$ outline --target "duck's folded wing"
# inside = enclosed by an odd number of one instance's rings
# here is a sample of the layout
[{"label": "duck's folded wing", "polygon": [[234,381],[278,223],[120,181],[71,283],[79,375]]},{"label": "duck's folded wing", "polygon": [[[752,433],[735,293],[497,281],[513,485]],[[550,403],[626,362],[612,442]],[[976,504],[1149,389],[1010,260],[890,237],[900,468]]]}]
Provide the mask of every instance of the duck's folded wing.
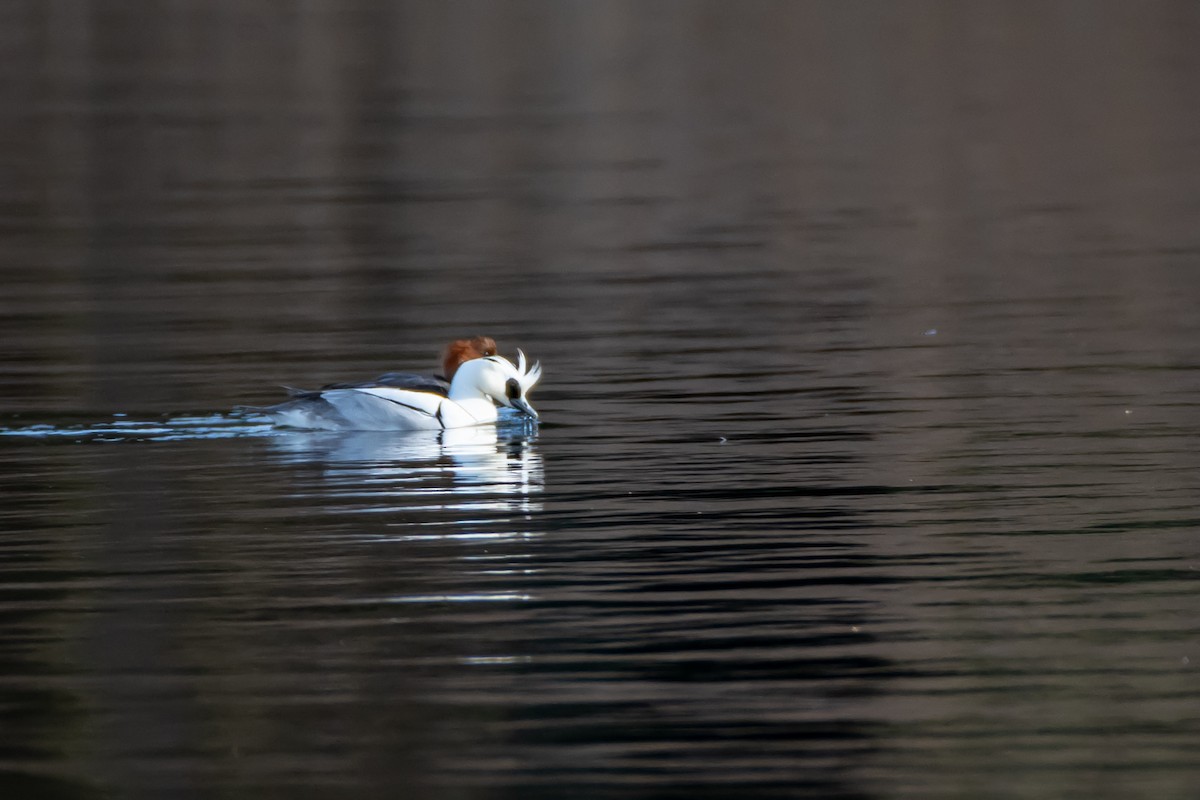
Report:
[{"label": "duck's folded wing", "polygon": [[386,387],[372,387],[335,389],[321,392],[321,399],[329,403],[356,428],[373,430],[431,429],[443,427],[439,415],[439,410],[445,398],[437,394]]},{"label": "duck's folded wing", "polygon": [[449,388],[449,383],[440,377],[420,375],[415,373],[389,372],[381,375],[370,381],[351,383],[347,382],[329,384],[322,387],[322,391],[326,391],[338,389],[367,389],[379,387],[388,387],[423,392],[430,392],[446,396]]},{"label": "duck's folded wing", "polygon": [[436,393],[444,396],[448,394],[449,382],[438,376],[429,376],[412,373],[390,372],[378,376],[375,380],[376,385],[415,391]]}]

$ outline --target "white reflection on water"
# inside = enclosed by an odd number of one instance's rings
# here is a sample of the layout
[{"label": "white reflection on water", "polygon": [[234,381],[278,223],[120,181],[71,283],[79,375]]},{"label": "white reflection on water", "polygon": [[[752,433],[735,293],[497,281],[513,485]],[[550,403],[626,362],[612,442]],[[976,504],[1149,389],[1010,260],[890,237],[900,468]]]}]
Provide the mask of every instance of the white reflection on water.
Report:
[{"label": "white reflection on water", "polygon": [[350,535],[377,544],[411,547],[424,543],[453,543],[461,569],[450,574],[446,591],[415,591],[411,581],[399,581],[397,593],[373,598],[368,602],[407,605],[446,605],[525,603],[535,598],[526,588],[529,574],[527,544],[540,536],[529,529],[533,513],[541,510],[544,475],[542,459],[536,448],[536,426],[506,424],[435,432],[291,432],[268,439],[282,464],[317,466],[320,473],[298,485],[292,495],[319,502],[326,514],[360,516],[365,524]]},{"label": "white reflection on water", "polygon": [[376,602],[385,603],[461,603],[522,601],[533,599],[531,595],[527,594],[511,593],[474,593],[447,595],[411,595],[381,598],[377,599]]},{"label": "white reflection on water", "polygon": [[519,656],[471,656],[459,658],[460,663],[467,665],[501,665],[522,664],[532,662],[532,656],[521,655]]},{"label": "white reflection on water", "polygon": [[[282,464],[319,464],[325,481],[293,492],[292,496],[337,499],[327,509],[330,513],[455,512],[421,523],[421,528],[454,527],[454,533],[420,533],[403,537],[410,539],[437,538],[485,539],[512,538],[515,534],[473,529],[493,524],[496,512],[527,515],[542,508],[534,498],[541,493],[544,482],[543,462],[536,448],[537,424],[515,415],[503,414],[498,425],[437,431],[393,432],[350,431],[344,432],[281,430],[264,417],[221,414],[167,417],[156,421],[129,419],[118,413],[111,421],[0,427],[0,436],[97,443],[186,441],[207,439],[260,438],[266,440]],[[355,498],[364,502],[348,508],[344,501]]]},{"label": "white reflection on water", "polygon": [[[536,431],[505,429],[503,435],[493,425],[433,432],[289,432],[270,438],[271,445],[285,463],[319,463],[338,497],[357,496],[375,498],[403,496],[405,510],[456,508],[463,510],[511,509],[529,501],[529,496],[541,492],[543,484],[543,464],[535,447]],[[440,500],[436,503],[412,502],[414,498]],[[376,506],[383,511],[389,506]]]},{"label": "white reflection on water", "polygon": [[[403,528],[403,533],[387,537],[402,541],[443,539],[480,540],[528,538],[532,535],[516,522],[541,509],[540,497],[544,483],[543,463],[536,447],[536,426],[502,425],[429,432],[289,432],[270,438],[270,444],[283,463],[320,465],[323,479],[319,485],[307,484],[295,496],[327,499],[330,514],[404,514],[403,522],[386,523],[388,528]],[[414,514],[423,516],[419,523],[412,522]]]},{"label": "white reflection on water", "polygon": [[[221,414],[167,417],[156,421],[128,419],[118,413],[112,421],[65,424],[40,424],[0,428],[0,436],[96,443],[185,441],[206,439],[259,438],[266,440],[282,464],[319,464],[325,479],[321,485],[294,492],[293,496],[366,500],[365,504],[348,510],[343,502],[329,505],[330,513],[443,512],[449,510],[456,512],[450,520],[431,520],[422,527],[444,525],[465,528],[489,524],[496,512],[531,514],[542,506],[533,499],[541,493],[544,482],[543,462],[536,448],[537,424],[515,415],[503,414],[496,425],[438,431],[394,432],[353,431],[349,432],[300,431],[275,428],[265,417]],[[501,534],[461,530],[453,536],[465,538],[493,538]]]}]

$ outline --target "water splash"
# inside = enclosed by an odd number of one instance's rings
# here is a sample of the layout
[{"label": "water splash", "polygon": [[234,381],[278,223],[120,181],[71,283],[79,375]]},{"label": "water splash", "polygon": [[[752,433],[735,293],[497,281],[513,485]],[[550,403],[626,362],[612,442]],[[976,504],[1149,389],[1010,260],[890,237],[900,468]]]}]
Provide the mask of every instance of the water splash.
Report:
[{"label": "water splash", "polygon": [[277,432],[266,418],[248,417],[225,414],[175,416],[156,421],[131,419],[122,414],[115,414],[112,422],[90,422],[60,425],[45,423],[19,427],[0,427],[0,436],[40,439],[104,442],[165,441],[232,438],[236,437],[273,435]]}]

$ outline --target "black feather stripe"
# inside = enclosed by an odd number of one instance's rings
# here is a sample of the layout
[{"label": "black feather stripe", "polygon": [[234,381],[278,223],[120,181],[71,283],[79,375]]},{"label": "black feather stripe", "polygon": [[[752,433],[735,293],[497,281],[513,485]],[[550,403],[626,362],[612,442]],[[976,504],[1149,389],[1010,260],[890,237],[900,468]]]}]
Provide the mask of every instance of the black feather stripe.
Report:
[{"label": "black feather stripe", "polygon": [[[411,405],[398,400],[366,392],[365,393],[377,398],[423,414],[428,415],[428,412],[422,408]],[[440,421],[440,416],[441,406],[439,402],[438,413],[439,423]]]}]

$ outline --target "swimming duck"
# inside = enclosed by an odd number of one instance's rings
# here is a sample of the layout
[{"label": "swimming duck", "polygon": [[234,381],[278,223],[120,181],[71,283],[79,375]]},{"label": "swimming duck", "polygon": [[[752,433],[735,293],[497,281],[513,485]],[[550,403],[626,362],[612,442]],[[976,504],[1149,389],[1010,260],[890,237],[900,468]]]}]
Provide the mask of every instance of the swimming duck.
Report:
[{"label": "swimming duck", "polygon": [[382,383],[334,385],[311,392],[294,392],[291,400],[261,410],[272,416],[277,425],[297,428],[335,430],[431,430],[466,427],[497,422],[497,405],[511,408],[534,419],[539,416],[525,397],[541,377],[540,361],[529,367],[523,352],[519,350],[517,365],[496,354],[463,361],[447,371],[454,373],[447,392]]}]

